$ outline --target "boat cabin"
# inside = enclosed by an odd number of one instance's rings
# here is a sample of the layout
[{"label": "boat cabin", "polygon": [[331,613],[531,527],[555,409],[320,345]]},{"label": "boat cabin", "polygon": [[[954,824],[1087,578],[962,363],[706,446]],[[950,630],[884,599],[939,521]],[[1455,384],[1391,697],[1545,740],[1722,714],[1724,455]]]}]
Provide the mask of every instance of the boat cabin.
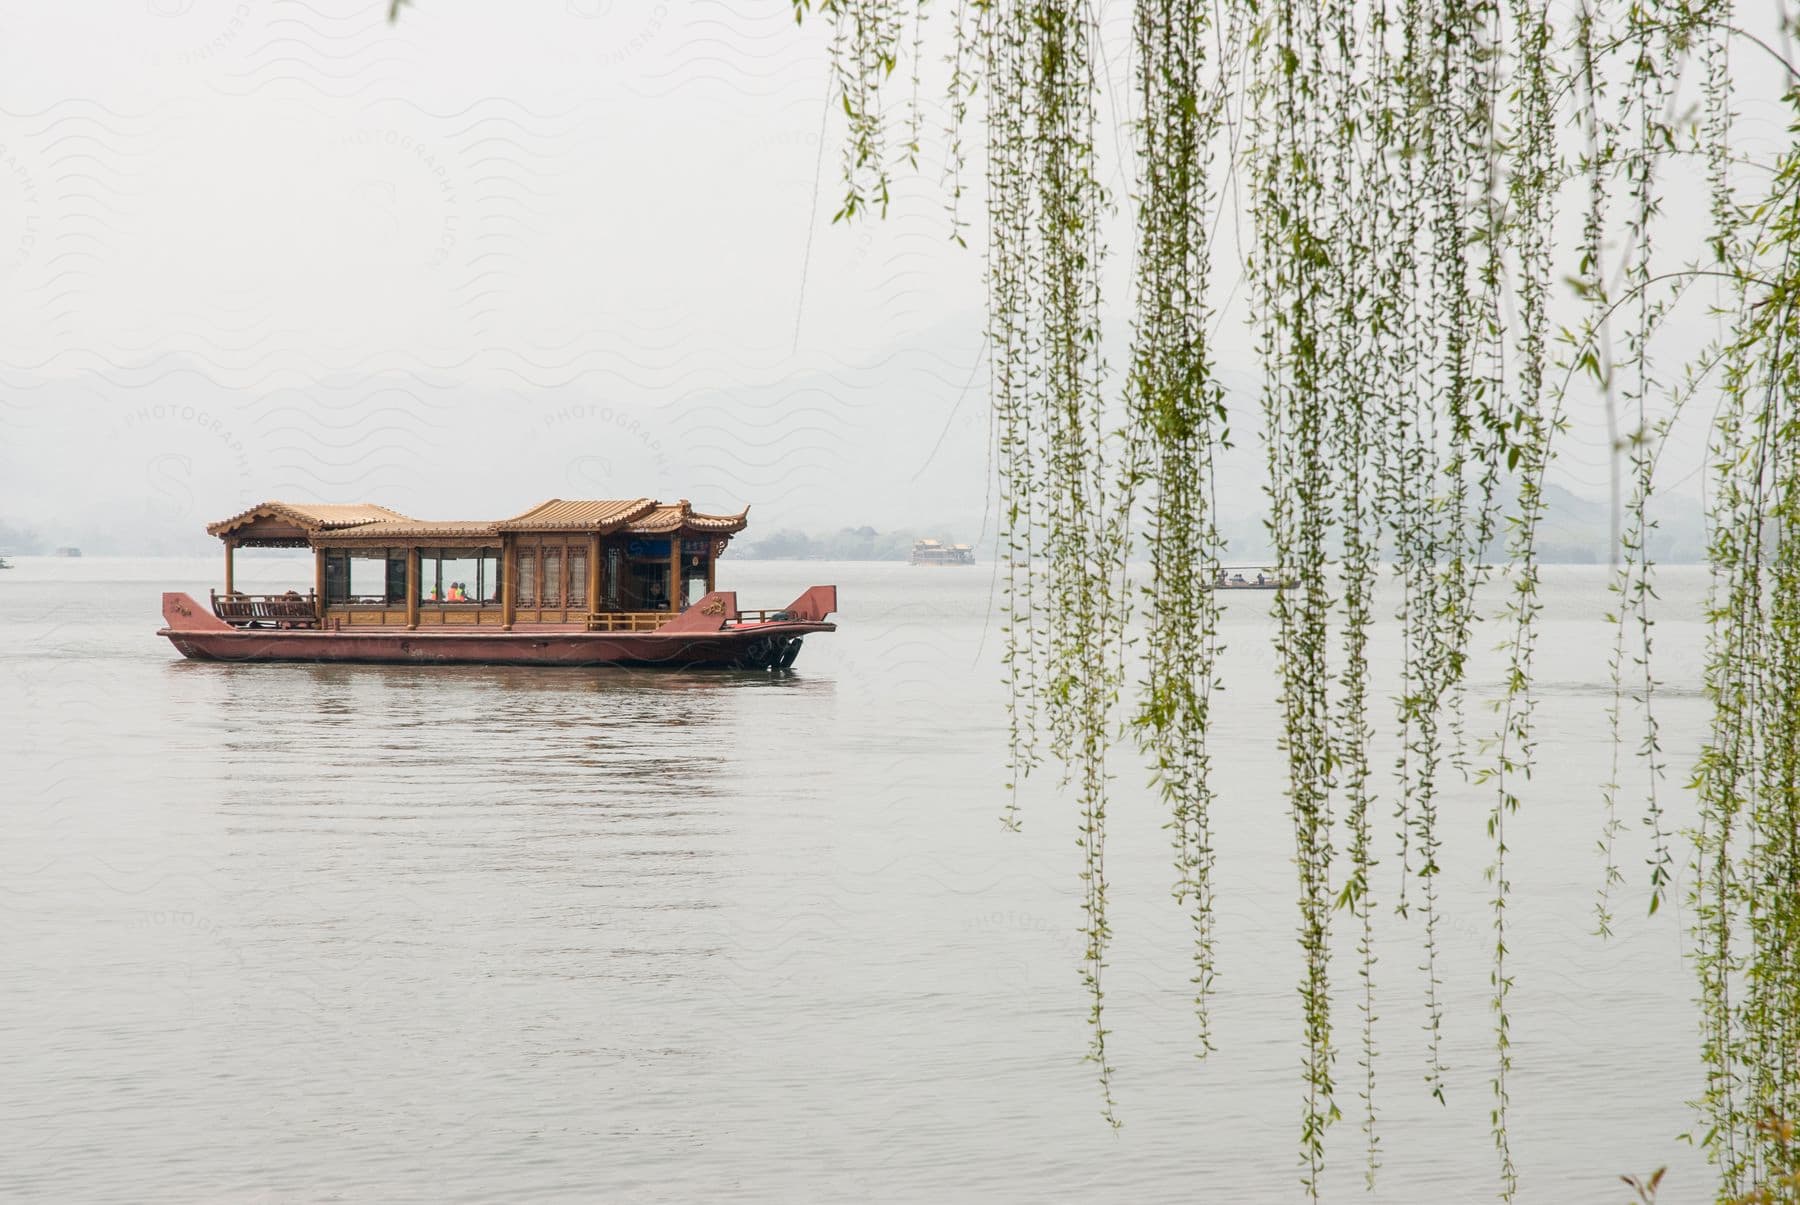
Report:
[{"label": "boat cabin", "polygon": [[[622,500],[549,500],[517,516],[499,520],[443,521],[415,519],[378,505],[265,502],[206,529],[225,543],[224,589],[212,595],[217,617],[236,626],[343,628],[375,626],[414,629],[451,625],[598,631],[652,631],[713,590],[716,563],[732,536],[746,526],[748,512],[718,516],[695,511],[686,499],[671,504],[642,498]],[[241,548],[311,548],[314,553],[314,586],[308,593],[246,594],[235,590],[235,552]]]}]

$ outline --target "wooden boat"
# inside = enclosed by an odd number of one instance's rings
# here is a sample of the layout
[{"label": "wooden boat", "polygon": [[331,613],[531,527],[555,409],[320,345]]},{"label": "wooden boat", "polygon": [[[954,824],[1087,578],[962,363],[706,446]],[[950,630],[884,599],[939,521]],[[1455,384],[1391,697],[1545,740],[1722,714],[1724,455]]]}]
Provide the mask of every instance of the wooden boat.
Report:
[{"label": "wooden boat", "polygon": [[972,565],[976,562],[972,546],[965,544],[944,544],[935,538],[915,539],[909,562],[914,565]]},{"label": "wooden boat", "polygon": [[[783,609],[740,610],[734,592],[714,589],[716,562],[748,517],[695,512],[686,500],[671,504],[640,500],[550,500],[506,521],[419,521],[373,504],[327,505],[266,502],[208,527],[225,545],[224,590],[211,592],[210,607],[179,591],[163,594],[164,635],[184,657],[201,660],[721,667],[770,670],[791,667],[807,634],[835,631],[836,586],[812,586]],[[312,548],[314,587],[305,593],[247,594],[233,588],[238,548]]]},{"label": "wooden boat", "polygon": [[1206,590],[1278,590],[1290,588],[1298,583],[1293,579],[1283,576],[1272,567],[1264,566],[1228,566],[1219,568],[1214,578],[1203,585]]}]

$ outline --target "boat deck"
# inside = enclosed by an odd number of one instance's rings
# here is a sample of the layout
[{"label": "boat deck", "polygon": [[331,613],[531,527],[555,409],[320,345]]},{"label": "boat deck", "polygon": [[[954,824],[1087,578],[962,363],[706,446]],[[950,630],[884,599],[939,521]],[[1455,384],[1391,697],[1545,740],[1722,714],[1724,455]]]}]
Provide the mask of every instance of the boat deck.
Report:
[{"label": "boat deck", "polygon": [[662,614],[655,630],[599,630],[584,622],[520,622],[507,629],[469,625],[365,626],[301,626],[274,620],[263,626],[227,622],[183,592],[163,594],[164,628],[159,631],[188,659],[208,661],[275,661],[431,664],[528,664],[574,666],[706,666],[783,670],[792,665],[805,635],[836,630],[826,618],[837,606],[835,586],[813,586],[785,609],[739,612],[732,592],[712,592],[678,615]]}]

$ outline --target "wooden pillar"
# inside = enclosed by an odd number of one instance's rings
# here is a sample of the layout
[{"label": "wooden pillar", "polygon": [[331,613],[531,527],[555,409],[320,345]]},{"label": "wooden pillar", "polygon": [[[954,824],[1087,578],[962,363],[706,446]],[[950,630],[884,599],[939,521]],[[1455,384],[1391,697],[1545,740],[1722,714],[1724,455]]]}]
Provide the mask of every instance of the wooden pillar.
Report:
[{"label": "wooden pillar", "polygon": [[224,542],[224,594],[229,595],[234,592],[234,556],[236,545],[234,540],[227,538]]},{"label": "wooden pillar", "polygon": [[600,609],[601,555],[601,536],[596,532],[590,535],[587,562],[587,581],[586,585],[587,611],[590,616]]},{"label": "wooden pillar", "polygon": [[716,563],[721,547],[721,542],[715,539],[708,542],[708,547],[706,565],[706,589],[709,594],[716,590]]},{"label": "wooden pillar", "polygon": [[419,549],[409,546],[406,550],[407,566],[406,625],[409,630],[417,629],[419,621],[419,596],[420,592],[419,569]]},{"label": "wooden pillar", "polygon": [[503,537],[498,566],[500,577],[502,609],[502,626],[504,631],[511,631],[515,622],[516,606],[516,566],[514,562],[515,548],[513,539]]},{"label": "wooden pillar", "polygon": [[669,609],[671,613],[679,613],[682,589],[681,534],[679,529],[671,535],[671,576],[669,586]]},{"label": "wooden pillar", "polygon": [[322,624],[326,607],[326,554],[324,549],[315,547],[315,587],[314,592],[315,616]]}]

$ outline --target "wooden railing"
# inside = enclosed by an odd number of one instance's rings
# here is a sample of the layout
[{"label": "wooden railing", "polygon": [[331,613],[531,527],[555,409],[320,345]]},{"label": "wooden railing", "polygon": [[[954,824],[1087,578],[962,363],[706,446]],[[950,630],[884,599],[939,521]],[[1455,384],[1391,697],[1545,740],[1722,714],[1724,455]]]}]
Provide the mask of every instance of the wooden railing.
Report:
[{"label": "wooden railing", "polygon": [[310,627],[317,626],[316,596],[312,593],[260,594],[233,593],[221,596],[215,590],[211,596],[212,610],[218,618],[235,626]]},{"label": "wooden railing", "polygon": [[[631,632],[654,631],[676,617],[667,610],[635,612],[593,612],[587,616],[587,629],[591,631],[614,632]],[[791,612],[781,609],[740,609],[728,626],[788,620],[795,618]]]},{"label": "wooden railing", "polygon": [[791,619],[794,617],[788,611],[779,609],[740,609],[737,613],[737,623],[757,623]]},{"label": "wooden railing", "polygon": [[606,632],[631,632],[654,631],[675,618],[668,610],[640,612],[593,612],[587,616],[587,630]]}]

